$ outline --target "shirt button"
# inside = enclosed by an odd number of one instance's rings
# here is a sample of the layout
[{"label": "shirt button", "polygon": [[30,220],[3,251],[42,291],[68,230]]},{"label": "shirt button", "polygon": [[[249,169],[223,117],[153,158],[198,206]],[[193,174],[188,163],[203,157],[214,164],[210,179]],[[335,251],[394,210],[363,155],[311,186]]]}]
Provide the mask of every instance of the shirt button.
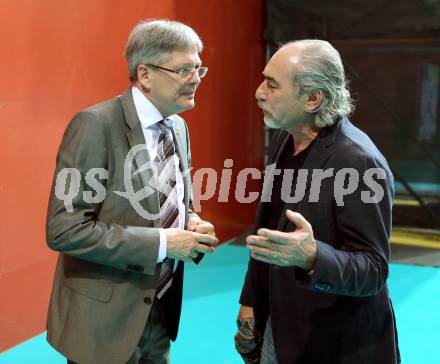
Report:
[{"label": "shirt button", "polygon": [[148,305],[151,305],[152,303],[152,299],[149,297],[145,297],[144,299],[144,303]]}]

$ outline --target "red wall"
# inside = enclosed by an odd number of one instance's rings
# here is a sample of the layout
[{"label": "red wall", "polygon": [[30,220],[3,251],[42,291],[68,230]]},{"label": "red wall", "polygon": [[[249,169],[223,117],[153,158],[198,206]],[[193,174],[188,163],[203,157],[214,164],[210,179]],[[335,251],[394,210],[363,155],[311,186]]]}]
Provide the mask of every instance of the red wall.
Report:
[{"label": "red wall", "polygon": [[[241,2],[226,0],[220,2],[195,0],[163,0],[159,2],[140,0],[132,0],[128,3],[122,0],[68,1],[44,0],[40,1],[24,0],[19,2],[6,2],[2,4],[2,21],[0,27],[2,54],[0,73],[0,259],[1,292],[0,309],[0,350],[4,350],[43,331],[56,254],[46,248],[44,234],[46,208],[57,148],[66,125],[75,112],[84,107],[121,93],[129,86],[123,51],[130,29],[141,19],[166,17],[186,22],[198,31],[206,46],[201,59],[211,69],[199,90],[196,109],[183,115],[188,122],[191,134],[194,168],[211,167],[221,171],[224,159],[233,158],[235,167],[262,167],[262,121],[252,96],[259,82],[264,60],[262,46],[262,0]],[[231,189],[230,203],[219,203],[215,198],[202,204],[202,217],[214,221],[222,241],[238,234],[252,223],[255,205],[238,204]]]}]

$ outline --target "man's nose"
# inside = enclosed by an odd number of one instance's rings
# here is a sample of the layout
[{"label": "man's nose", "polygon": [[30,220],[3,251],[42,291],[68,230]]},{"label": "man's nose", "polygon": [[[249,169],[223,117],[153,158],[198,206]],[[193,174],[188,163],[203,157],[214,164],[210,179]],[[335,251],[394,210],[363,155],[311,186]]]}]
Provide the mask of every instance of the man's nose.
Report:
[{"label": "man's nose", "polygon": [[266,96],[265,91],[264,93],[264,88],[263,86],[264,82],[262,82],[258,87],[256,90],[255,95],[256,100],[259,101],[264,101]]},{"label": "man's nose", "polygon": [[201,76],[200,78],[199,74],[197,70],[195,70],[192,74],[189,79],[190,83],[196,84],[200,84],[201,82]]}]

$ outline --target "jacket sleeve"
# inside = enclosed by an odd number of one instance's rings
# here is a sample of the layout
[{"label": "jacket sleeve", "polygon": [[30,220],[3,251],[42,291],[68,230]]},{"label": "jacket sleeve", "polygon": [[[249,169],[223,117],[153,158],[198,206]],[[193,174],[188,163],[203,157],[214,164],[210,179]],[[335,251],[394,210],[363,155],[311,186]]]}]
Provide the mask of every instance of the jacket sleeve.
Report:
[{"label": "jacket sleeve", "polygon": [[[317,256],[313,273],[309,275],[297,268],[296,275],[302,286],[317,291],[334,294],[360,297],[374,295],[385,285],[388,275],[388,263],[390,255],[389,241],[391,228],[391,218],[392,202],[394,194],[394,184],[393,177],[384,159],[367,156],[362,156],[356,163],[355,168],[359,173],[359,186],[352,194],[344,196],[342,205],[335,204],[334,212],[336,227],[339,232],[340,241],[336,244],[329,244],[324,241],[317,240]],[[364,173],[372,168],[376,171],[382,171],[374,178],[374,182]]]},{"label": "jacket sleeve", "polygon": [[[124,270],[129,270],[151,275],[155,273],[157,259],[159,247],[159,229],[139,226],[122,226],[116,223],[106,223],[98,219],[101,204],[105,197],[94,196],[95,200],[85,197],[84,192],[89,190],[85,175],[93,168],[108,172],[108,159],[112,152],[108,142],[107,133],[112,132],[107,129],[105,122],[95,112],[86,110],[77,114],[71,122],[66,130],[58,152],[56,168],[50,197],[46,225],[46,236],[48,245],[51,249],[67,255]],[[105,189],[111,182],[111,176],[100,181]]]}]

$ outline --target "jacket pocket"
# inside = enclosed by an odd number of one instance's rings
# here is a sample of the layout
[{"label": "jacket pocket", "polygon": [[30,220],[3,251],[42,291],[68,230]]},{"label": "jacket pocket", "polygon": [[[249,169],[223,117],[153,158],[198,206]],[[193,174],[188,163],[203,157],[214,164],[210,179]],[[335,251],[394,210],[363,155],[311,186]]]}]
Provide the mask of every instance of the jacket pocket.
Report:
[{"label": "jacket pocket", "polygon": [[113,294],[114,288],[112,284],[101,280],[97,280],[86,278],[74,277],[76,278],[69,278],[64,280],[64,286],[70,289],[76,293],[98,301],[106,303],[110,302]]}]

